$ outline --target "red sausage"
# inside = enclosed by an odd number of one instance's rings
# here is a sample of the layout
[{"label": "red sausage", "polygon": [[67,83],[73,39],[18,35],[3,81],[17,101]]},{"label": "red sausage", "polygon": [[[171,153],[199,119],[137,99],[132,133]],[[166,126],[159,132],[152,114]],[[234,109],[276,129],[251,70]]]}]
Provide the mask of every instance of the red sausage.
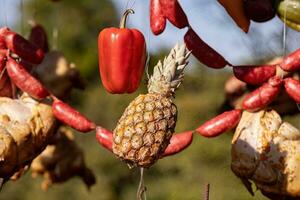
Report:
[{"label": "red sausage", "polygon": [[113,137],[113,133],[109,131],[108,130],[101,127],[97,127],[96,130],[96,138],[99,143],[100,144],[105,148],[111,152],[112,152]]},{"label": "red sausage", "polygon": [[6,62],[6,58],[7,50],[1,50],[0,48],[0,77],[1,75],[0,80],[0,88],[4,88],[3,87],[7,79],[7,73],[4,71],[2,70],[5,70]]},{"label": "red sausage", "polygon": [[6,49],[6,44],[5,43],[4,36],[3,38],[0,34],[0,50],[5,49]]},{"label": "red sausage", "polygon": [[[180,152],[187,148],[192,142],[193,138],[193,131],[187,131],[187,132],[176,134],[171,138],[170,143],[164,153],[162,157],[170,156]],[[100,127],[97,127],[96,130],[96,138],[99,143],[100,144],[105,148],[111,152],[112,152],[113,138],[113,133],[104,128]]]},{"label": "red sausage", "polygon": [[38,24],[34,24],[31,30],[29,38],[29,41],[38,48],[42,49],[44,52],[48,52],[49,51],[47,35],[44,28],[42,26]]},{"label": "red sausage", "polygon": [[242,111],[238,109],[234,110],[225,112],[206,122],[198,128],[195,130],[200,134],[205,137],[215,137],[234,128],[239,123],[242,113]]},{"label": "red sausage", "polygon": [[9,79],[6,79],[0,89],[0,97],[7,97],[12,98],[12,87],[11,83]]},{"label": "red sausage", "polygon": [[0,49],[7,49],[5,41],[5,36],[7,35],[5,35],[7,28],[8,27],[4,27],[0,28]]},{"label": "red sausage", "polygon": [[284,84],[285,90],[290,97],[299,104],[300,104],[300,83],[299,81],[292,78],[288,78],[284,79]]},{"label": "red sausage", "polygon": [[166,25],[166,19],[164,15],[163,16],[163,11],[161,6],[160,4],[160,0],[151,0],[150,3],[150,23],[151,29],[154,35],[158,35],[162,33],[165,29]]},{"label": "red sausage", "polygon": [[10,57],[9,57],[7,62],[6,64],[7,72],[13,83],[20,89],[24,92],[28,93],[31,96],[37,99],[42,99],[48,96],[49,94],[46,88],[35,78],[29,73],[26,70],[21,64],[16,62],[15,60]]},{"label": "red sausage", "polygon": [[0,50],[0,65],[1,69],[0,69],[1,71],[3,67],[4,69],[6,62],[7,50],[1,49]]},{"label": "red sausage", "polygon": [[276,66],[274,65],[264,65],[260,66],[233,66],[233,70],[235,77],[244,82],[248,84],[255,85],[259,85],[269,80],[269,78],[270,78],[276,74]]},{"label": "red sausage", "polygon": [[244,11],[247,17],[252,20],[256,22],[264,22],[269,20],[275,17],[276,12],[275,8],[273,4],[273,0],[247,0],[245,1],[244,2]]},{"label": "red sausage", "polygon": [[11,83],[7,76],[7,73],[5,72],[6,62],[6,58],[7,50],[0,49],[0,83],[0,97],[12,97],[12,88]]},{"label": "red sausage", "polygon": [[280,66],[283,70],[288,71],[295,71],[300,70],[300,49],[299,49],[294,52],[290,54],[286,57],[283,60],[280,64]]},{"label": "red sausage", "polygon": [[185,33],[184,40],[185,42],[187,47],[198,60],[207,66],[213,68],[222,68],[229,64],[223,57],[207,44],[196,34],[192,28],[190,28],[186,34]]},{"label": "red sausage", "polygon": [[173,135],[170,141],[170,143],[166,149],[163,155],[163,157],[170,156],[178,153],[184,150],[185,149],[192,143],[193,139],[193,131],[189,131]]},{"label": "red sausage", "polygon": [[257,111],[265,107],[273,101],[276,97],[280,91],[282,82],[282,80],[280,77],[274,76],[267,83],[263,84],[263,85],[247,95],[243,101],[242,105],[244,110],[253,111],[251,112]]},{"label": "red sausage", "polygon": [[37,48],[33,45],[27,40],[20,35],[14,32],[7,28],[3,28],[0,30],[0,34],[5,35],[4,40],[5,38],[5,43],[7,48],[20,57],[25,60],[31,63],[36,64],[40,64],[42,61],[44,57],[44,53],[42,49],[38,48]]},{"label": "red sausage", "polygon": [[164,15],[173,25],[180,29],[185,27],[189,26],[189,23],[186,15],[182,8],[178,2],[178,0],[160,0],[160,3],[162,7]]},{"label": "red sausage", "polygon": [[59,120],[65,124],[70,126],[78,131],[83,132],[89,132],[95,129],[96,127],[96,125],[80,113],[76,110],[71,107],[65,103],[55,98],[54,97],[54,101],[52,105],[52,110],[55,117]]}]

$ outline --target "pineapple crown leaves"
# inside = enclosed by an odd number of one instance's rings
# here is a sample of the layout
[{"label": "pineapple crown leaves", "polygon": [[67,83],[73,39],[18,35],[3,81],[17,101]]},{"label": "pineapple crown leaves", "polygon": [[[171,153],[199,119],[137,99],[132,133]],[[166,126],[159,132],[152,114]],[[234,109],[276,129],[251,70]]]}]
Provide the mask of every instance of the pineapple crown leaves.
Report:
[{"label": "pineapple crown leaves", "polygon": [[183,80],[184,76],[184,71],[185,67],[189,64],[187,60],[191,52],[187,49],[185,44],[179,45],[177,44],[171,51],[167,57],[165,57],[163,63],[160,60],[157,65],[154,67],[153,74],[150,78],[148,84],[148,93],[157,93],[168,96],[174,96],[175,91],[180,85]]}]

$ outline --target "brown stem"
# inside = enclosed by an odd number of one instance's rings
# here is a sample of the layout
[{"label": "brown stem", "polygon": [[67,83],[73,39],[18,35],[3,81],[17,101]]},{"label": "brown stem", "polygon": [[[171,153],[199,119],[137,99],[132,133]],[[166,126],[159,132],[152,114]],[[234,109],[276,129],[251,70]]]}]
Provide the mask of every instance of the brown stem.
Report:
[{"label": "brown stem", "polygon": [[210,190],[210,184],[208,183],[205,187],[205,189],[204,200],[209,200]]},{"label": "brown stem", "polygon": [[127,9],[123,15],[120,22],[120,28],[126,28],[126,24],[127,20],[129,14],[134,14],[135,13],[133,9]]}]

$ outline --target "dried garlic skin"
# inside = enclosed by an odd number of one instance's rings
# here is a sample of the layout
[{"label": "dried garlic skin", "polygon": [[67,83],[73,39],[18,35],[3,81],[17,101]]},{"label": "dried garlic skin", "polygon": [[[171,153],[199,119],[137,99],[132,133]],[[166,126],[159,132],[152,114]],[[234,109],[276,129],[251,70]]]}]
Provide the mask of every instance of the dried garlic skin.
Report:
[{"label": "dried garlic skin", "polygon": [[83,151],[78,145],[75,140],[72,130],[65,127],[60,127],[57,132],[51,143],[47,147],[39,156],[35,158],[31,164],[31,171],[33,178],[39,175],[43,176],[43,181],[40,187],[44,190],[47,190],[52,184],[57,183],[61,183],[66,181],[73,177],[77,176],[81,178],[89,189],[96,181],[95,176],[91,170],[86,167]]},{"label": "dried garlic skin", "polygon": [[13,99],[2,97],[0,97],[0,170],[0,177],[7,179],[32,161],[37,155],[41,153],[48,143],[49,139],[53,137],[56,125],[56,121],[52,113],[51,107],[46,103],[38,102],[31,98],[25,95],[24,95],[19,99]]},{"label": "dried garlic skin", "polygon": [[74,63],[69,63],[64,54],[58,51],[51,51],[46,54],[44,59],[42,63],[35,67],[33,72],[34,74],[52,94],[61,99],[67,98],[69,94],[73,88],[84,89],[85,85],[84,81],[80,75],[79,72]]},{"label": "dried garlic skin", "polygon": [[232,142],[232,148],[231,152],[232,156],[232,161],[231,166],[232,170],[237,176],[241,178],[243,182],[246,186],[249,192],[253,194],[250,181],[253,181],[257,187],[259,189],[267,196],[275,196],[280,199],[284,197],[300,197],[300,131],[289,123],[283,121],[277,112],[273,110],[264,110],[254,113],[244,112],[234,135]]}]

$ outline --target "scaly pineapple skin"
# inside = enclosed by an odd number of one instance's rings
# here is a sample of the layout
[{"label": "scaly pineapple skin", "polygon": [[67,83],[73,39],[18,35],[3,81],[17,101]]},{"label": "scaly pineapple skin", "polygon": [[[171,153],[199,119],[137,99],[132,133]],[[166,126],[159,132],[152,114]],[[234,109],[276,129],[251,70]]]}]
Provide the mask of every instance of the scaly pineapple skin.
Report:
[{"label": "scaly pineapple skin", "polygon": [[113,151],[119,158],[123,160],[131,167],[149,167],[156,162],[163,153],[168,145],[174,131],[176,125],[177,115],[177,107],[173,104],[171,99],[159,94],[149,94],[144,95],[140,95],[129,104],[119,121],[113,135]]}]

